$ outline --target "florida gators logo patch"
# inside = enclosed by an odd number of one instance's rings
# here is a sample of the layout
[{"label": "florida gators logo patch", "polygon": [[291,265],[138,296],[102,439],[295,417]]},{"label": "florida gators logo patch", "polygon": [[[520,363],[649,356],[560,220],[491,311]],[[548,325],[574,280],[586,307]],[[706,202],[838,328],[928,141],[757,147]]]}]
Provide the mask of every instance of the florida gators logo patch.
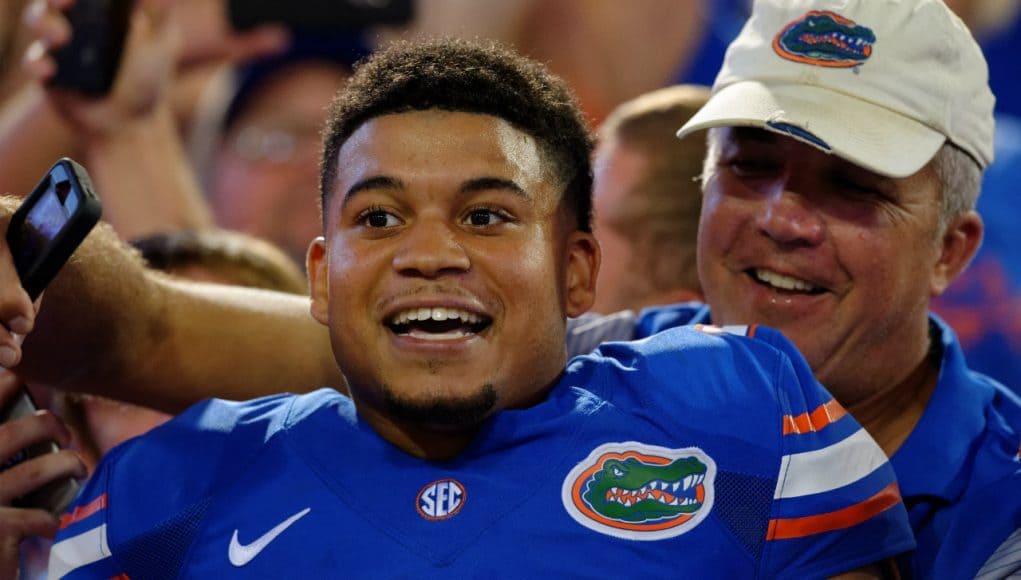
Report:
[{"label": "florida gators logo patch", "polygon": [[644,541],[671,538],[692,530],[711,512],[714,499],[715,462],[699,448],[671,449],[634,442],[613,442],[599,446],[569,472],[562,486],[562,503],[571,517],[583,526],[600,533],[625,539]]},{"label": "florida gators logo patch", "polygon": [[774,38],[773,49],[781,57],[792,61],[827,67],[855,67],[865,62],[871,56],[876,37],[872,30],[830,11],[810,11],[800,18],[790,23]]}]

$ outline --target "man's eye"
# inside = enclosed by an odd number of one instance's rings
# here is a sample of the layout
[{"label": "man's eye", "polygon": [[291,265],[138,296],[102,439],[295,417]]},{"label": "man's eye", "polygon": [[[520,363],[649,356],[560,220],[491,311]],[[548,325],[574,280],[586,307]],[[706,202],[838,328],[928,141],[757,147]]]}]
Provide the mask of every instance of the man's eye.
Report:
[{"label": "man's eye", "polygon": [[359,217],[358,221],[371,228],[384,228],[399,225],[399,221],[395,215],[383,210],[371,210],[364,213]]},{"label": "man's eye", "polygon": [[776,164],[764,159],[736,158],[726,162],[726,166],[729,167],[734,174],[740,177],[748,177],[761,176],[769,174],[776,169]]},{"label": "man's eye", "polygon": [[879,200],[885,198],[882,187],[872,182],[860,179],[837,176],[834,179],[835,185],[844,195],[859,199]]},{"label": "man's eye", "polygon": [[468,224],[472,226],[486,226],[493,225],[507,221],[506,217],[496,210],[481,208],[472,210],[468,213],[465,219]]}]

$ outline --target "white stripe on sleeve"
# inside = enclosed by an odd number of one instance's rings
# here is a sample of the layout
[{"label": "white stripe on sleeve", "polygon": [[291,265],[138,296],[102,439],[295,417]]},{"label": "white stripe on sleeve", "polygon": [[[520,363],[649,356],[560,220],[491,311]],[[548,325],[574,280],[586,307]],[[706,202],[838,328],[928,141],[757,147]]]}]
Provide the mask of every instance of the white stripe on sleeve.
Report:
[{"label": "white stripe on sleeve", "polygon": [[787,455],[782,456],[781,469],[773,499],[781,499],[805,496],[825,492],[848,485],[865,477],[887,462],[887,458],[884,453],[864,429],[860,429],[852,435],[837,443],[818,450]]},{"label": "white stripe on sleeve", "polygon": [[50,578],[60,578],[80,567],[88,565],[111,556],[111,552],[107,543],[106,523],[85,532],[53,544],[48,565],[48,574]]}]

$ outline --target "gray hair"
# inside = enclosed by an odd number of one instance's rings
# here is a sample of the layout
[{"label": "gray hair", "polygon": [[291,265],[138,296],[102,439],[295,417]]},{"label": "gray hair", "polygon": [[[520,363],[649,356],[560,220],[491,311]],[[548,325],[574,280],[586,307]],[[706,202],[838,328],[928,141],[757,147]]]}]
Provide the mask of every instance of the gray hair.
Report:
[{"label": "gray hair", "polygon": [[[931,161],[936,177],[940,198],[939,202],[938,227],[935,234],[941,236],[951,221],[958,216],[975,209],[980,191],[983,171],[972,157],[958,147],[947,141],[941,147]],[[721,153],[720,128],[712,128],[707,133],[707,151],[701,178],[703,186],[716,171],[716,161]]]}]

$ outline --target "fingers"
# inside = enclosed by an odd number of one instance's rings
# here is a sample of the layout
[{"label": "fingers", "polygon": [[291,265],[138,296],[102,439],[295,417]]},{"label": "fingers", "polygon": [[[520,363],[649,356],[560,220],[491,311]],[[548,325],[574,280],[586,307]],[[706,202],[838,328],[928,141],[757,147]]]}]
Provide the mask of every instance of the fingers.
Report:
[{"label": "fingers", "polygon": [[21,394],[22,383],[19,377],[12,372],[5,369],[0,369],[0,409],[5,409],[10,402],[13,402],[16,396]]},{"label": "fingers", "polygon": [[45,81],[52,77],[56,70],[56,63],[51,54],[53,50],[65,46],[71,39],[72,29],[62,12],[72,4],[72,0],[33,0],[26,7],[22,16],[23,24],[33,39],[25,56],[23,66],[30,75],[40,81]]},{"label": "fingers", "polygon": [[0,507],[0,537],[5,541],[11,538],[17,538],[19,542],[26,537],[35,536],[41,536],[51,538],[56,534],[59,522],[57,517],[42,509],[26,509],[6,507]]},{"label": "fingers", "polygon": [[70,434],[65,425],[53,414],[41,409],[34,414],[13,419],[0,425],[0,464],[6,461],[28,447],[49,441],[55,442],[59,445],[65,446],[69,444],[71,440]]},{"label": "fingers", "polygon": [[58,518],[41,509],[23,509],[7,507],[0,507],[0,578],[17,578],[19,569],[19,546],[24,539],[34,536],[40,536],[50,538],[54,537],[58,528]]},{"label": "fingers", "polygon": [[281,52],[287,48],[291,40],[289,31],[285,27],[265,25],[244,33],[236,33],[228,39],[227,46],[228,59],[237,62],[241,62],[252,59],[269,56]]},{"label": "fingers", "polygon": [[21,343],[25,335],[31,331],[35,322],[36,309],[22,287],[5,236],[0,236],[0,298],[0,367],[11,368],[19,363],[21,356]]},{"label": "fingers", "polygon": [[22,462],[1,472],[0,473],[0,505],[10,505],[13,500],[38,489],[44,485],[53,481],[69,478],[82,479],[86,476],[86,468],[75,452],[68,450],[62,450],[55,453],[47,453]]}]

